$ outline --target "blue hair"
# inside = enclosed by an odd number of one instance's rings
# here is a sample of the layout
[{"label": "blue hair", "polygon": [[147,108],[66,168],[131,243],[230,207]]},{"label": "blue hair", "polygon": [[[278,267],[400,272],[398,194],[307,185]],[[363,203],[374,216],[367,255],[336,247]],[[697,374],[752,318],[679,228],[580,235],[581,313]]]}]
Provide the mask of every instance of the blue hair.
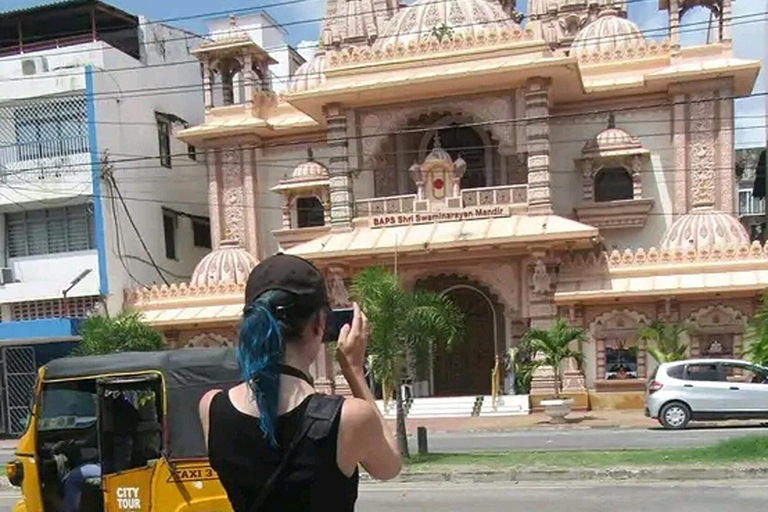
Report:
[{"label": "blue hair", "polygon": [[[252,391],[260,414],[260,428],[266,438],[273,447],[278,447],[275,434],[280,387],[281,367],[286,343],[300,338],[307,321],[319,310],[320,306],[301,305],[296,303],[296,296],[284,291],[268,290],[245,307],[238,340],[237,355],[243,379]],[[276,316],[279,306],[283,310]]]},{"label": "blue hair", "polygon": [[284,351],[284,342],[281,327],[271,311],[272,306],[271,301],[275,298],[276,292],[267,292],[245,308],[239,335],[237,354],[243,380],[247,383],[254,395],[260,414],[260,428],[270,444],[276,447],[275,428],[277,415],[282,358]]}]

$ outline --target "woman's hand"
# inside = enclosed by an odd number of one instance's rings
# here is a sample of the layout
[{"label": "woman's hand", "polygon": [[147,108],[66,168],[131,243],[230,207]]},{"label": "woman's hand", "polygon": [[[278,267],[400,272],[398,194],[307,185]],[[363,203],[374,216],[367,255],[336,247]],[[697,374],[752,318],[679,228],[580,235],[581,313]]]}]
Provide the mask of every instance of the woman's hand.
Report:
[{"label": "woman's hand", "polygon": [[346,377],[348,372],[353,372],[358,375],[364,373],[364,364],[366,353],[368,330],[368,322],[367,318],[360,308],[358,304],[354,302],[353,307],[353,319],[351,324],[346,324],[341,328],[337,345],[337,359]]}]

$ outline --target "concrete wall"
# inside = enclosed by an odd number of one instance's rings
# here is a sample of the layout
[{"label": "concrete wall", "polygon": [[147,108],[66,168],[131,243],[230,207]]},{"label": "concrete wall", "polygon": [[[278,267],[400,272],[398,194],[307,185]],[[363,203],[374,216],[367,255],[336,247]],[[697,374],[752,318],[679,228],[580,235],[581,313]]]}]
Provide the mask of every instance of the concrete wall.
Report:
[{"label": "concrete wall", "polygon": [[[124,288],[163,283],[160,273],[170,282],[187,281],[196,265],[209,250],[194,247],[191,220],[181,215],[177,228],[177,260],[166,259],[163,224],[163,207],[198,216],[208,216],[207,175],[203,154],[198,152],[197,162],[189,158],[187,145],[176,139],[171,140],[172,168],[160,166],[156,112],[178,116],[191,126],[204,122],[204,112],[199,61],[188,53],[199,44],[201,38],[160,24],[142,25],[143,40],[143,66],[123,53],[111,48],[105,48],[104,70],[94,70],[94,91],[99,157],[107,154],[112,173],[130,214],[151,256],[145,251],[115,190],[102,181],[103,208],[106,230],[107,262],[110,276],[108,306],[111,312],[122,307]],[[178,122],[173,128],[177,132],[185,127]],[[150,263],[153,257],[160,271]]]},{"label": "concrete wall", "polygon": [[[655,203],[642,230],[633,228],[600,231],[609,249],[615,246],[620,249],[657,246],[663,234],[672,221],[672,206],[675,175],[670,133],[671,113],[666,109],[644,109],[633,112],[620,112],[615,115],[616,126],[626,130],[641,141],[644,147],[651,152],[650,159],[642,173],[643,196],[654,199]],[[553,122],[550,128],[553,195],[554,208],[557,214],[568,217],[574,217],[574,209],[582,200],[582,176],[575,166],[574,159],[580,157],[583,146],[607,126],[606,116],[594,117],[567,117]]]}]

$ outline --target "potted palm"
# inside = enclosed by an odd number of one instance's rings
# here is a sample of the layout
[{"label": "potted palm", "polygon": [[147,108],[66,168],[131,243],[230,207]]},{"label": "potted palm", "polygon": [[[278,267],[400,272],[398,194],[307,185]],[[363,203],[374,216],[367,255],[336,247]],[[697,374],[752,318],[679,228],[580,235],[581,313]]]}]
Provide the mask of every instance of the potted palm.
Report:
[{"label": "potted palm", "polygon": [[353,279],[351,289],[353,298],[358,301],[370,321],[369,350],[372,374],[381,383],[385,402],[394,390],[396,401],[396,433],[402,456],[409,457],[401,383],[404,367],[416,374],[423,374],[431,363],[431,354],[435,344],[443,344],[449,348],[463,338],[464,318],[458,307],[446,295],[425,291],[411,292],[403,289],[397,275],[378,267],[371,267],[360,272]]},{"label": "potted palm", "polygon": [[572,348],[572,346],[586,340],[586,335],[582,329],[570,327],[564,319],[558,319],[550,329],[529,329],[523,337],[522,344],[530,354],[534,354],[533,363],[534,368],[550,367],[553,371],[554,383],[554,397],[549,398],[541,401],[544,411],[551,419],[551,423],[563,423],[566,417],[571,411],[573,400],[562,398],[563,384],[562,366],[565,361],[573,360],[581,370],[584,359],[581,350]]}]

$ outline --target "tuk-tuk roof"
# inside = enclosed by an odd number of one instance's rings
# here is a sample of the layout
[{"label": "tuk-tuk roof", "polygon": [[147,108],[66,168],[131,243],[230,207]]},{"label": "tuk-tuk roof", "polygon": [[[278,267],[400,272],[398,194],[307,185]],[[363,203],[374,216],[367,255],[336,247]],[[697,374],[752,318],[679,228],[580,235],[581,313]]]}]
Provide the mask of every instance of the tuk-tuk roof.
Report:
[{"label": "tuk-tuk roof", "polygon": [[167,402],[167,423],[169,446],[169,456],[176,459],[201,457],[207,454],[202,429],[198,415],[198,404],[203,395],[210,389],[228,389],[242,381],[234,348],[187,348],[154,352],[127,352],[96,356],[70,357],[55,360],[45,365],[44,381],[75,378],[91,379],[118,375],[156,371],[163,375]]}]

